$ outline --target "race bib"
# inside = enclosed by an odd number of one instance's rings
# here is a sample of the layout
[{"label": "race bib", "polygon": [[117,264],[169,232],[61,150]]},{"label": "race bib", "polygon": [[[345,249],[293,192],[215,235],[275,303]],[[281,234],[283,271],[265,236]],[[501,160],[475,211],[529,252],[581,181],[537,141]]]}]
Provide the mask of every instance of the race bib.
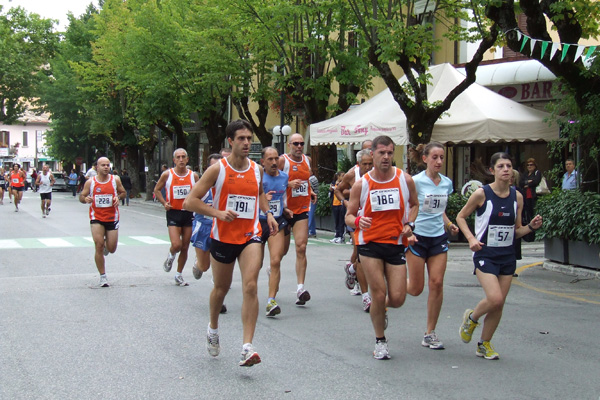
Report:
[{"label": "race bib", "polygon": [[184,185],[182,186],[174,186],[173,189],[173,198],[176,199],[185,199],[191,190],[191,186],[189,185]]},{"label": "race bib", "polygon": [[230,194],[228,197],[226,210],[232,210],[238,214],[238,218],[245,219],[253,219],[255,214],[256,197],[252,196],[234,195]]},{"label": "race bib", "polygon": [[105,208],[112,207],[113,205],[113,195],[111,194],[98,194],[94,196],[94,201],[95,207],[100,208]]},{"label": "race bib", "polygon": [[391,188],[389,189],[382,189],[374,190],[370,191],[370,196],[371,210],[374,212],[396,210],[400,210],[400,203],[399,188]]},{"label": "race bib", "polygon": [[487,246],[492,247],[508,247],[513,245],[514,233],[514,226],[490,225],[488,228],[487,242]]},{"label": "race bib", "polygon": [[425,212],[432,213],[440,213],[445,211],[447,204],[447,194],[440,195],[432,194],[426,194],[424,200],[421,210]]},{"label": "race bib", "polygon": [[19,179],[17,178],[13,178],[12,181],[12,183],[19,183]]},{"label": "race bib", "polygon": [[308,188],[308,183],[307,181],[303,181],[297,188],[292,189],[292,197],[296,197],[307,196],[309,195]]}]

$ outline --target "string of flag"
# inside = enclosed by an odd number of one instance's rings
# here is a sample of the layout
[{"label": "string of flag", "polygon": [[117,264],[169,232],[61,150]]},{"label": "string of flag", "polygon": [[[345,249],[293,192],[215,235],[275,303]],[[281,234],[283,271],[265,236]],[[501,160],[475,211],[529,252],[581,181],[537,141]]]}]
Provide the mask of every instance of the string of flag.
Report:
[{"label": "string of flag", "polygon": [[543,59],[548,51],[549,49],[549,56],[550,60],[554,58],[557,52],[560,54],[560,62],[562,62],[571,47],[577,47],[577,48],[573,62],[576,62],[579,58],[583,56],[583,61],[585,61],[592,56],[597,47],[596,45],[588,46],[575,44],[551,42],[538,39],[532,38],[524,34],[517,29],[513,29],[517,34],[517,38],[521,43],[520,52],[523,53],[524,48],[529,44],[530,53],[533,53],[535,48],[539,43],[541,55],[540,58]]}]

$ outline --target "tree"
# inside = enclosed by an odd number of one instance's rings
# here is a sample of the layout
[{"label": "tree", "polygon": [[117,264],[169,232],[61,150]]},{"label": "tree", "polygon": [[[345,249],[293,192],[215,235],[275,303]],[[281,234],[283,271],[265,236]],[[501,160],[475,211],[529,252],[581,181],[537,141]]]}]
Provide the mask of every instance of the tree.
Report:
[{"label": "tree", "polygon": [[29,14],[22,8],[11,8],[6,14],[2,14],[3,7],[0,5],[0,52],[2,59],[0,66],[0,123],[10,124],[16,121],[36,96],[36,92],[41,73],[47,61],[54,51],[58,41],[58,36],[53,30],[54,20],[40,18],[38,14]]},{"label": "tree", "polygon": [[[597,182],[600,175],[600,141],[598,133],[600,129],[597,119],[600,108],[600,61],[596,58],[591,66],[585,66],[581,58],[576,59],[577,46],[572,46],[566,50],[565,58],[557,55],[551,58],[550,52],[543,52],[542,46],[522,46],[523,36],[517,24],[516,12],[521,11],[526,17],[527,36],[532,38],[547,42],[553,41],[549,30],[556,30],[561,43],[576,44],[582,39],[597,37],[600,31],[600,8],[598,2],[589,0],[521,0],[517,9],[513,0],[496,1],[488,10],[487,15],[498,24],[505,36],[507,46],[515,51],[537,60],[562,80],[562,99],[549,107],[561,127],[561,135],[568,140],[552,143],[553,155],[560,161],[566,148],[571,143],[577,143],[582,152],[582,162],[579,166],[585,180],[596,182],[594,189],[600,193],[600,186]],[[559,177],[562,170],[562,162],[558,162],[554,172],[554,177]]]},{"label": "tree", "polygon": [[[483,14],[486,1],[470,1],[468,10],[464,1],[454,0],[433,0],[424,2],[432,8],[424,11],[416,11],[417,1],[411,0],[347,0],[353,11],[362,40],[366,41],[368,48],[367,54],[369,62],[373,65],[388,87],[393,97],[406,116],[409,139],[412,144],[426,143],[430,141],[434,124],[450,107],[455,98],[475,82],[475,72],[485,52],[495,44],[498,34],[497,25],[486,20]],[[433,21],[447,29],[443,36],[450,41],[462,40],[472,42],[481,39],[481,43],[473,57],[465,66],[466,78],[448,94],[443,101],[432,103],[427,100],[428,67],[433,52],[440,47],[441,39],[433,38]],[[402,86],[398,81],[399,76],[392,70],[394,65],[399,66],[409,82]],[[475,21],[477,28],[472,32],[455,21],[468,20]]]}]

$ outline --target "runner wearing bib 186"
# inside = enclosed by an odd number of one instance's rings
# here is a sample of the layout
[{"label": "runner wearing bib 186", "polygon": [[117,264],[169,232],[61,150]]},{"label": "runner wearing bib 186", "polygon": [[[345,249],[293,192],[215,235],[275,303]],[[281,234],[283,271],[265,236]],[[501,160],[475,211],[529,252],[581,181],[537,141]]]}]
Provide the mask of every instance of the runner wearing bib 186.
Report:
[{"label": "runner wearing bib 186", "polygon": [[100,277],[99,287],[105,287],[109,286],[105,271],[105,256],[116,251],[118,242],[119,214],[118,206],[120,198],[124,197],[126,193],[118,176],[110,175],[110,163],[109,159],[105,157],[101,157],[97,162],[98,174],[87,181],[86,182],[79,198],[80,202],[86,204],[90,204],[89,214],[91,231],[95,246],[95,261]]},{"label": "runner wearing bib 186", "polygon": [[[210,296],[210,319],[207,332],[207,350],[211,356],[216,357],[220,352],[218,324],[220,310],[226,295],[230,289],[235,262],[237,258],[241,274],[243,298],[242,309],[243,343],[240,366],[252,366],[262,361],[252,345],[258,313],[257,281],[262,261],[260,237],[262,232],[258,215],[260,210],[267,213],[269,230],[273,236],[277,231],[277,222],[270,212],[268,203],[262,187],[262,168],[248,158],[253,135],[251,124],[243,119],[231,122],[226,128],[226,135],[232,151],[231,155],[208,168],[185,201],[184,208],[214,218],[211,236],[211,260],[214,286]],[[212,207],[201,200],[213,186],[214,194]]]},{"label": "runner wearing bib 186", "polygon": [[357,230],[355,236],[361,261],[370,290],[372,300],[370,314],[375,334],[376,343],[373,355],[376,359],[390,359],[385,331],[386,305],[395,309],[403,305],[406,295],[406,271],[404,253],[405,246],[416,242],[410,223],[415,220],[418,212],[418,200],[414,182],[408,174],[392,166],[394,151],[394,142],[388,136],[379,136],[373,140],[372,151],[374,168],[355,183],[352,187],[346,219],[346,223]]},{"label": "runner wearing bib 186", "polygon": [[427,169],[413,177],[418,194],[419,202],[419,212],[416,220],[414,233],[419,241],[407,248],[406,255],[409,278],[407,284],[407,293],[413,296],[417,296],[421,294],[424,288],[425,263],[427,265],[429,294],[427,305],[427,327],[421,345],[433,349],[443,349],[444,345],[438,338],[435,329],[439,316],[443,299],[443,281],[447,263],[448,237],[446,230],[450,231],[454,234],[458,234],[458,227],[448,220],[445,212],[448,196],[453,190],[452,181],[440,173],[444,159],[444,148],[440,143],[432,142],[426,146],[420,145],[417,150],[423,153],[422,159],[427,165]]},{"label": "runner wearing bib 186", "polygon": [[[496,153],[491,157],[490,170],[494,176],[494,182],[476,190],[470,197],[467,203],[457,216],[457,223],[474,253],[473,257],[476,275],[484,291],[486,297],[478,303],[474,309],[467,309],[463,316],[463,322],[459,330],[461,340],[466,343],[470,342],[473,332],[478,325],[479,317],[486,316],[475,355],[493,360],[500,358],[490,342],[501,318],[504,304],[511,285],[516,266],[515,250],[513,243],[515,238],[519,238],[541,227],[543,218],[537,214],[527,226],[521,226],[521,218],[523,207],[523,196],[510,186],[513,174],[512,163],[509,155],[505,153]],[[475,234],[473,234],[467,224],[466,218],[476,211]]]},{"label": "runner wearing bib 186", "polygon": [[[164,272],[170,272],[177,253],[179,253],[177,265],[177,269],[174,279],[177,286],[188,286],[188,283],[183,279],[182,274],[188,255],[188,251],[192,234],[193,217],[193,213],[184,209],[183,204],[185,199],[190,192],[194,184],[199,179],[197,174],[187,169],[187,165],[189,158],[186,149],[179,148],[174,151],[173,156],[173,160],[175,167],[164,172],[162,174],[154,189],[155,198],[163,205],[166,211],[166,216],[169,235],[171,246],[168,254],[163,266]],[[165,187],[165,196],[164,198],[161,190]]]},{"label": "runner wearing bib 186", "polygon": [[[304,287],[307,267],[306,248],[308,240],[308,216],[309,208],[316,203],[317,197],[310,185],[309,180],[311,173],[310,158],[303,154],[305,141],[299,133],[291,134],[288,144],[291,153],[279,157],[278,168],[288,175],[287,206],[294,215],[289,221],[295,242],[296,257],[297,295],[296,305],[303,305],[312,298],[309,293]],[[286,240],[286,246],[284,251],[286,255],[290,244],[291,236],[287,235]]]}]

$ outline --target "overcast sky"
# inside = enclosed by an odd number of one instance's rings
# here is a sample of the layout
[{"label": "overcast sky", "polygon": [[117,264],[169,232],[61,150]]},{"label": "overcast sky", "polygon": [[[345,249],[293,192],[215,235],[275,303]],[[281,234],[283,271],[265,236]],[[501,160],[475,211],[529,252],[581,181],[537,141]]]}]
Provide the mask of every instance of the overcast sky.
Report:
[{"label": "overcast sky", "polygon": [[70,11],[77,17],[84,13],[87,6],[91,3],[98,4],[97,0],[0,0],[0,4],[3,8],[3,13],[7,12],[9,8],[20,6],[22,7],[31,13],[36,13],[45,18],[52,18],[60,21],[58,30],[64,30],[68,22],[67,17],[67,13]]}]

